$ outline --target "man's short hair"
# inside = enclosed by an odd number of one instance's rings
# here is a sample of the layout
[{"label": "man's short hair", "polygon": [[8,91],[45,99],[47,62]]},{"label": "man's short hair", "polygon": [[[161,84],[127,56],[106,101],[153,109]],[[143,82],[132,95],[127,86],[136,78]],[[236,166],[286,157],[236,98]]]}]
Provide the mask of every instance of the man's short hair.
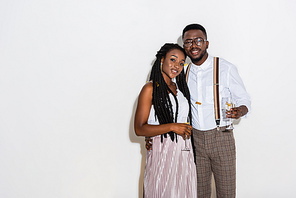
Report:
[{"label": "man's short hair", "polygon": [[201,30],[204,34],[207,40],[207,34],[205,29],[202,25],[198,24],[189,24],[191,25],[187,25],[183,30],[182,37],[183,40],[185,32],[189,31],[190,30]]}]

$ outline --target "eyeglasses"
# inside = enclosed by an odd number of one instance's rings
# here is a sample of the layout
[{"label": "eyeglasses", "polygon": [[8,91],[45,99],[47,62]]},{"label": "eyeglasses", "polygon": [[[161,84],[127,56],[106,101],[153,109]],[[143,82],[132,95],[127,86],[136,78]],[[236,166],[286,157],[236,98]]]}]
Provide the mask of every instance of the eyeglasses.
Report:
[{"label": "eyeglasses", "polygon": [[206,40],[200,37],[197,38],[193,39],[189,39],[184,42],[184,47],[186,47],[187,48],[192,46],[193,44],[193,40],[197,46],[202,46]]}]

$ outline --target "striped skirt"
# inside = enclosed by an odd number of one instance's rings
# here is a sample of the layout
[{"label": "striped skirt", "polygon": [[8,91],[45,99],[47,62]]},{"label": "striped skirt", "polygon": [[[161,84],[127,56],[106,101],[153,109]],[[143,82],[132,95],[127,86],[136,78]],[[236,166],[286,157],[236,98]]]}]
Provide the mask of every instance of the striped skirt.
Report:
[{"label": "striped skirt", "polygon": [[159,136],[155,136],[157,137],[153,137],[153,145],[152,150],[148,151],[147,150],[145,171],[144,178],[144,198],[197,198],[197,188],[196,167],[194,161],[192,146],[190,140],[187,140],[187,144],[191,150],[189,151],[181,151],[185,146],[185,142],[181,136],[178,136],[178,142],[172,142],[170,138],[164,138],[162,144]]}]

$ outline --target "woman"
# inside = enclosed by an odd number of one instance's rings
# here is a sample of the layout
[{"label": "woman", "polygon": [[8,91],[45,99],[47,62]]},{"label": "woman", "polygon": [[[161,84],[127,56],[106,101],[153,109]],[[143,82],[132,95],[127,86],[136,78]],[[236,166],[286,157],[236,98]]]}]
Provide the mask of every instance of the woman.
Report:
[{"label": "woman", "polygon": [[[147,150],[145,171],[144,178],[144,197],[152,198],[159,197],[185,197],[192,198],[197,197],[196,182],[196,171],[194,161],[193,152],[190,140],[185,140],[185,137],[190,137],[192,127],[187,123],[191,121],[190,97],[188,88],[186,83],[183,69],[186,56],[184,50],[177,44],[166,44],[157,52],[156,59],[151,71],[150,82],[144,85],[139,96],[134,125],[135,131],[138,136],[152,137],[153,143],[152,150]],[[185,147],[185,141],[190,149],[189,151],[183,151]]]}]

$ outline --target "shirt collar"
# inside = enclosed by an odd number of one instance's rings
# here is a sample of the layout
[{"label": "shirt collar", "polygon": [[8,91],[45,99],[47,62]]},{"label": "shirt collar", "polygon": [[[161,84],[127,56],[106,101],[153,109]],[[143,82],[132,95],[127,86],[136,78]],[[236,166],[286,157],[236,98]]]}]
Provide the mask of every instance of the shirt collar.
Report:
[{"label": "shirt collar", "polygon": [[193,67],[190,67],[194,70],[193,71],[205,70],[210,67],[212,66],[213,57],[212,56],[208,54],[208,56],[204,63],[199,66],[198,66],[193,63],[191,63]]}]

